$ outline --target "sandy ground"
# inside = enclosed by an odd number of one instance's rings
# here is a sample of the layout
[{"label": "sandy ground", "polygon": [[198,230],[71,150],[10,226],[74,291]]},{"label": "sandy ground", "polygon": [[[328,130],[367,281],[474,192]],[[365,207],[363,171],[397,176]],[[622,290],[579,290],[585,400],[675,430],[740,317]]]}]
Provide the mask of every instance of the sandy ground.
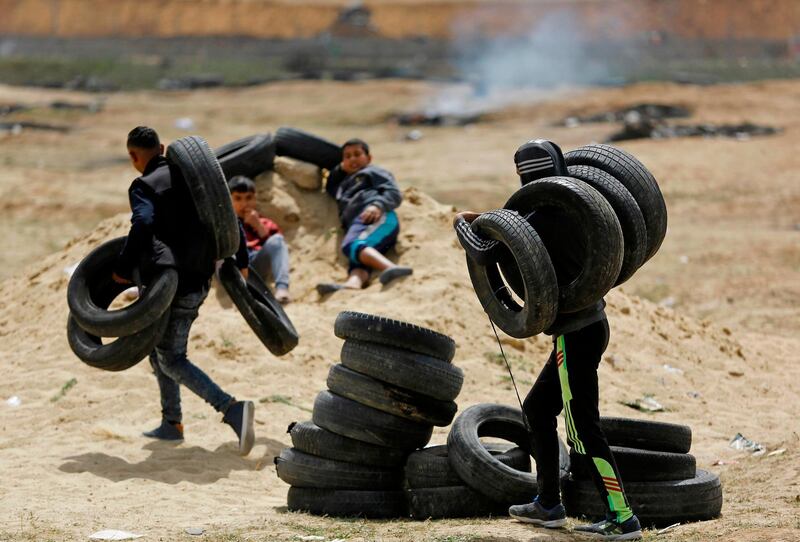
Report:
[{"label": "sandy ground", "polygon": [[[467,374],[458,408],[485,401],[516,404],[504,367],[496,363],[497,344],[472,290],[450,223],[454,208],[483,210],[499,206],[517,185],[511,156],[519,144],[532,137],[549,137],[568,149],[606,137],[613,125],[555,126],[567,114],[596,112],[645,100],[683,104],[697,109],[693,122],[759,122],[783,127],[782,135],[745,141],[689,139],[624,144],[654,172],[668,201],[669,231],[661,251],[628,283],[608,296],[612,341],[600,370],[603,413],[684,423],[692,426],[698,466],[721,474],[725,491],[724,515],[716,521],[685,525],[660,537],[648,531],[647,539],[670,540],[800,541],[800,427],[795,416],[800,400],[800,241],[800,157],[797,153],[800,116],[800,82],[788,81],[717,87],[649,85],[612,89],[564,89],[501,108],[473,127],[423,128],[421,141],[405,141],[408,130],[386,120],[394,112],[422,106],[443,90],[439,85],[390,81],[362,83],[290,83],[250,89],[179,93],[134,93],[109,95],[101,113],[54,112],[42,107],[13,117],[74,126],[69,134],[0,134],[0,355],[5,373],[0,385],[0,540],[83,540],[94,531],[110,527],[143,533],[151,540],[186,539],[185,527],[204,527],[206,540],[293,540],[308,534],[350,540],[572,540],[569,534],[536,531],[506,519],[421,522],[324,519],[285,511],[286,485],[276,477],[271,459],[290,442],[285,428],[291,421],[310,419],[310,407],[342,345],[332,332],[335,315],[348,308],[416,322],[453,336],[458,346],[455,361]],[[283,223],[291,246],[294,303],[287,308],[301,335],[301,345],[280,359],[267,353],[234,310],[223,310],[211,295],[191,334],[190,357],[233,395],[256,400],[257,445],[247,459],[236,456],[231,433],[213,410],[188,392],[184,394],[187,440],[176,447],[145,441],[138,435],[159,420],[157,389],[146,363],[118,375],[83,366],[70,352],[65,338],[67,268],[98,243],[127,231],[126,189],[135,172],[125,163],[124,136],[133,125],[153,124],[167,141],[186,134],[173,126],[184,116],[214,145],[283,125],[301,127],[338,141],[358,134],[372,143],[376,162],[393,169],[405,190],[398,260],[415,268],[414,276],[385,289],[375,283],[361,293],[340,293],[322,302],[312,288],[316,282],[345,275],[337,256],[335,208],[322,194],[303,191],[275,175],[260,178],[264,209]],[[504,339],[519,383],[530,385],[546,355],[549,343],[541,337],[525,341]],[[0,103],[44,104],[57,99],[88,103],[98,96],[0,86]],[[737,431],[781,454],[752,457],[727,446]],[[620,403],[652,393],[668,410],[647,416]],[[447,428],[435,431],[432,443],[445,442]],[[73,377],[78,383],[59,398],[61,387]],[[14,395],[22,401],[17,408],[5,403]]]}]

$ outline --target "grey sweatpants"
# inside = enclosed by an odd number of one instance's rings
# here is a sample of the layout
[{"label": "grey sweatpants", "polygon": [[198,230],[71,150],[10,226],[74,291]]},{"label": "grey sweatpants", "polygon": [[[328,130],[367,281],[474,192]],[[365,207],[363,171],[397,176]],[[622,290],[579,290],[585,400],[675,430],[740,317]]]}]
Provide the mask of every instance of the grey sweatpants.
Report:
[{"label": "grey sweatpants", "polygon": [[271,236],[264,243],[260,250],[248,250],[250,263],[262,278],[272,277],[276,287],[289,288],[289,270],[290,266],[288,248],[283,235],[278,233]]}]

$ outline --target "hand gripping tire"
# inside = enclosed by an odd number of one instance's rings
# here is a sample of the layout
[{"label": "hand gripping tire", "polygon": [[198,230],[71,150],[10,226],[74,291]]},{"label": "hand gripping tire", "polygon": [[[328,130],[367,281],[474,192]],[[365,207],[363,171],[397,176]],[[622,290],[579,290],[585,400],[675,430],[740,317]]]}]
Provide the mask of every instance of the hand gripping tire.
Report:
[{"label": "hand gripping tire", "polygon": [[464,378],[463,371],[458,367],[440,359],[400,348],[349,339],[344,342],[340,356],[342,365],[352,370],[406,390],[442,401],[453,401],[460,392]]},{"label": "hand gripping tire", "polygon": [[619,221],[623,237],[623,252],[622,267],[614,285],[617,286],[628,280],[645,261],[647,246],[647,233],[644,219],[636,201],[624,185],[611,175],[599,169],[589,166],[568,166],[569,176],[585,182],[598,191],[609,203],[613,209]]},{"label": "hand gripping tire", "polygon": [[323,391],[318,394],[314,404],[312,417],[315,424],[332,432],[340,435],[376,445],[407,450],[413,450],[426,445],[432,435],[432,426],[421,424],[368,407],[351,400],[336,395],[328,391]]},{"label": "hand gripping tire", "polygon": [[316,425],[311,421],[290,424],[288,431],[291,437],[294,448],[313,455],[335,460],[386,468],[401,468],[405,463],[407,452],[403,450],[370,444],[333,433]]},{"label": "hand gripping tire", "polygon": [[568,166],[584,165],[598,168],[610,174],[621,182],[628,190],[636,201],[641,211],[646,224],[647,236],[647,247],[645,253],[645,261],[649,260],[658,250],[664,239],[667,227],[667,212],[663,196],[657,183],[651,172],[638,160],[628,152],[614,146],[603,144],[591,144],[569,152],[565,156],[565,160]]},{"label": "hand gripping tire", "polygon": [[77,324],[89,334],[100,337],[122,337],[135,334],[155,325],[170,306],[178,285],[178,275],[174,269],[164,268],[144,287],[138,300],[122,309],[110,311],[106,310],[116,296],[131,286],[116,283],[111,278],[114,265],[126,241],[126,237],[120,237],[104,243],[92,250],[79,264],[69,281],[67,292],[67,300],[72,316]]},{"label": "hand gripping tire", "polygon": [[[496,501],[515,504],[530,503],[537,494],[537,482],[535,474],[516,470],[500,462],[483,447],[479,437],[495,437],[510,441],[527,451],[532,450],[532,438],[524,424],[521,411],[504,405],[490,404],[478,404],[469,408],[456,418],[447,440],[449,463],[468,486]],[[567,477],[569,472],[569,453],[559,438],[561,479]]]},{"label": "hand gripping tire", "polygon": [[342,161],[342,152],[340,147],[329,141],[309,133],[289,127],[281,127],[276,131],[274,140],[276,148],[276,155],[285,156],[313,164],[321,168],[332,170]]},{"label": "hand gripping tire", "polygon": [[656,451],[679,453],[688,453],[691,447],[692,435],[691,428],[683,425],[645,420],[624,418],[600,417],[600,427],[610,445]]},{"label": "hand gripping tire", "polygon": [[413,324],[384,317],[349,311],[344,311],[338,315],[335,322],[334,331],[336,336],[343,339],[353,339],[383,344],[405,349],[441,359],[448,362],[452,360],[455,352],[455,343],[450,337]]},{"label": "hand gripping tire", "polygon": [[381,490],[396,489],[401,489],[403,477],[403,472],[399,469],[391,470],[323,458],[302,452],[293,448],[285,448],[274,460],[278,477],[288,484],[294,487],[329,489],[377,489]]},{"label": "hand gripping tire", "polygon": [[116,372],[125,370],[135,365],[153,351],[161,338],[168,324],[170,314],[168,310],[151,326],[131,335],[119,338],[104,345],[100,338],[89,333],[80,328],[73,316],[69,317],[67,327],[67,336],[69,345],[74,354],[82,361],[92,367],[104,370]]},{"label": "hand gripping tire", "polygon": [[[408,485],[412,489],[462,486],[463,482],[456,471],[449,465],[447,445],[442,445],[424,448],[411,453],[408,457],[405,468],[405,474]],[[507,445],[492,443],[482,443],[483,447],[500,462],[507,465],[516,470],[530,472],[531,468],[531,458],[528,452],[518,447],[511,448]]]},{"label": "hand gripping tire", "polygon": [[290,487],[287,496],[287,506],[289,511],[308,512],[315,515],[325,515],[335,517],[363,517],[376,519],[405,517],[407,513],[406,497],[404,491],[373,491],[307,488]]},{"label": "hand gripping tire", "polygon": [[275,156],[275,145],[269,133],[250,136],[226,144],[214,150],[214,154],[219,162],[226,179],[229,180],[235,176],[242,175],[252,179],[264,172],[272,169]]},{"label": "hand gripping tire", "polygon": [[524,305],[519,305],[513,298],[502,277],[496,262],[492,261],[486,265],[481,265],[467,257],[468,271],[478,299],[491,320],[510,336],[518,338],[526,338],[540,333],[552,324],[558,312],[558,292],[556,274],[544,245],[531,225],[515,211],[498,210],[482,214],[472,222],[472,230],[482,237],[498,241],[509,250],[516,264],[524,291],[520,292]]},{"label": "hand gripping tire", "polygon": [[[611,446],[611,450],[616,464],[619,470],[619,475],[623,482],[639,482],[681,480],[694,477],[696,470],[696,460],[693,455],[684,453],[661,452],[631,448]],[[571,472],[573,479],[585,480],[591,478],[590,469],[595,467],[586,465],[592,460],[571,450],[570,455]]]},{"label": "hand gripping tire", "polygon": [[[613,286],[620,272],[623,253],[622,231],[618,220],[611,206],[600,193],[582,181],[564,177],[551,177],[532,181],[520,188],[507,202],[504,207],[528,217],[538,209],[545,209],[556,212],[559,222],[558,227],[576,236],[576,247],[570,250],[580,262],[580,270],[576,276],[569,276],[566,271],[557,261],[553,262],[558,282],[559,301],[558,312],[575,312],[592,305],[602,298]],[[559,240],[550,235],[545,236],[540,230],[539,234],[548,252],[552,252]],[[533,222],[535,227],[536,217],[532,217]]]},{"label": "hand gripping tire", "polygon": [[480,265],[489,265],[492,260],[493,254],[495,250],[501,244],[497,241],[483,238],[474,233],[469,223],[464,218],[459,217],[454,225],[457,237],[468,258]]},{"label": "hand gripping tire", "polygon": [[237,219],[233,209],[230,195],[222,168],[205,140],[198,136],[188,136],[175,141],[167,148],[167,158],[180,168],[190,195],[194,203],[199,220],[204,227],[209,238],[214,244],[215,259],[219,260],[231,256],[236,252],[239,242],[239,228]]},{"label": "hand gripping tire", "polygon": [[379,380],[349,369],[340,364],[332,365],[327,379],[327,386],[331,392],[359,403],[396,416],[421,423],[444,427],[450,424],[457,410],[457,404],[452,401],[441,401],[407,391],[384,383]]},{"label": "hand gripping tire", "polygon": [[[722,488],[718,475],[698,469],[695,476],[685,480],[656,482],[623,482],[623,486],[631,507],[643,526],[663,527],[676,523],[714,519],[720,515],[723,499]],[[569,479],[563,482],[562,487],[565,507],[568,515],[574,517],[584,516],[593,520],[605,517],[606,512],[604,503],[592,481],[578,481]]]},{"label": "hand gripping tire", "polygon": [[256,335],[273,355],[281,356],[289,352],[298,344],[299,338],[297,332],[280,304],[274,297],[269,289],[255,270],[250,267],[247,282],[241,274],[232,258],[226,258],[219,270],[219,277],[221,283],[243,317]]}]

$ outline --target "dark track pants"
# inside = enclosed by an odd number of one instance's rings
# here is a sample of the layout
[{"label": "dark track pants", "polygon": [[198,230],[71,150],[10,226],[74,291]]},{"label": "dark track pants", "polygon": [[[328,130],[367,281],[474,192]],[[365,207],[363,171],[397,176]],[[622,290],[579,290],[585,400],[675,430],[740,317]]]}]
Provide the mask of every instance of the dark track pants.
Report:
[{"label": "dark track pants", "polygon": [[597,369],[609,338],[608,321],[602,320],[570,333],[554,337],[554,350],[525,400],[523,408],[532,428],[540,504],[548,508],[560,503],[560,488],[559,449],[557,439],[557,416],[564,408],[568,443],[579,454],[584,457],[611,519],[622,523],[633,515],[623,489],[617,467],[606,439],[599,426],[598,391]]}]

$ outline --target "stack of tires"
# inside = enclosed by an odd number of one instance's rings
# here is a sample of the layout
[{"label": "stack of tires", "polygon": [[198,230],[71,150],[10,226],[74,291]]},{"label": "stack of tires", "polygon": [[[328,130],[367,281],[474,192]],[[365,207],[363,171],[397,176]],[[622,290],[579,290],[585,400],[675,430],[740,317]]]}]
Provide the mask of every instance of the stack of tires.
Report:
[{"label": "stack of tires", "polygon": [[629,279],[639,267],[656,253],[665,236],[667,219],[665,203],[657,183],[645,166],[629,153],[608,145],[589,145],[562,155],[556,144],[537,139],[521,147],[514,158],[524,185],[508,199],[503,209],[484,213],[470,224],[462,219],[456,223],[457,236],[467,253],[467,265],[475,291],[485,311],[504,332],[516,338],[530,337],[548,329],[559,313],[575,313],[592,307],[612,288]]},{"label": "stack of tires", "polygon": [[409,453],[426,445],[431,437],[433,426],[446,426],[452,421],[457,408],[454,401],[463,383],[463,372],[450,363],[456,346],[449,337],[409,323],[356,312],[342,312],[335,321],[335,335],[345,340],[341,353],[341,364],[332,366],[327,380],[328,390],[319,393],[314,403],[312,421],[289,426],[293,447],[283,450],[275,460],[278,476],[291,486],[288,495],[288,509],[322,515],[383,518],[405,516],[407,508],[403,485],[403,467]]},{"label": "stack of tires", "polygon": [[214,152],[227,179],[240,175],[254,178],[262,173],[273,169],[273,162],[276,156],[284,156],[312,164],[320,168],[331,170],[341,162],[341,150],[339,146],[325,139],[298,129],[287,127],[280,127],[275,133],[274,137],[268,133],[258,134],[239,139],[217,148]]},{"label": "stack of tires", "polygon": [[[713,519],[720,515],[723,500],[721,483],[717,475],[697,468],[695,458],[689,453],[692,437],[690,428],[682,425],[622,418],[600,418],[601,426],[610,444],[629,503],[642,524],[661,527],[677,523]],[[569,516],[601,519],[605,514],[605,510],[595,485],[591,479],[585,456],[580,456],[573,451],[571,455],[571,475],[563,484],[564,502]]]},{"label": "stack of tires", "polygon": [[[507,515],[509,505],[530,502],[537,493],[536,477],[531,472],[531,439],[519,409],[497,404],[479,404],[469,408],[456,419],[448,437],[447,446],[434,446],[410,454],[405,470],[410,514],[415,519],[473,517],[499,515]],[[560,442],[562,476],[566,476],[569,468],[566,447]],[[484,437],[501,439],[514,444],[498,444],[481,441]]]}]

